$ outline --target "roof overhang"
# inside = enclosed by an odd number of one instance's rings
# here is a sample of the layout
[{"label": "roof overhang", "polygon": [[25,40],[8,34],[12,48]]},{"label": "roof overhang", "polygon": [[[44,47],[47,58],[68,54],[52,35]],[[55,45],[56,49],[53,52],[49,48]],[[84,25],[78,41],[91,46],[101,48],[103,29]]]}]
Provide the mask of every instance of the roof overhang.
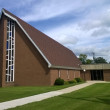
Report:
[{"label": "roof overhang", "polygon": [[81,68],[70,67],[64,66],[56,66],[53,65],[49,68],[51,68],[63,69],[76,70],[81,70]]},{"label": "roof overhang", "polygon": [[103,70],[110,69],[110,64],[90,64],[86,65],[80,65],[82,70]]}]

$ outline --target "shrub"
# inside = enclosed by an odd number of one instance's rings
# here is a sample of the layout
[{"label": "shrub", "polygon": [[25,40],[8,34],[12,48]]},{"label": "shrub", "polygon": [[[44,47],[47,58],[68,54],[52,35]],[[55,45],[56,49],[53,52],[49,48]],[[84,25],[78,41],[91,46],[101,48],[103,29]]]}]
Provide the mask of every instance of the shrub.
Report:
[{"label": "shrub", "polygon": [[66,85],[70,83],[67,81],[64,82],[65,86]]},{"label": "shrub", "polygon": [[70,84],[74,83],[73,80],[68,81],[69,83]]},{"label": "shrub", "polygon": [[78,82],[82,82],[84,81],[80,78],[76,78],[74,79]]},{"label": "shrub", "polygon": [[73,81],[74,83],[78,83],[77,82],[74,78]]},{"label": "shrub", "polygon": [[57,78],[55,81],[54,85],[64,85],[64,80],[60,78]]},{"label": "shrub", "polygon": [[67,81],[69,82],[69,84],[76,83],[78,82],[74,79],[74,80]]}]

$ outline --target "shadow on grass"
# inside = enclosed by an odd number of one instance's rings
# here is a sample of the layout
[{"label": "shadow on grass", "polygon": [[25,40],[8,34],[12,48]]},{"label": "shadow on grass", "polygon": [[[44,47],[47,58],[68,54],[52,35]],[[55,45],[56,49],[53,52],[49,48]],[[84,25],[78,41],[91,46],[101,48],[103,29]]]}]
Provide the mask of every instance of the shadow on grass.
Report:
[{"label": "shadow on grass", "polygon": [[94,96],[88,97],[75,97],[63,96],[59,96],[59,97],[72,99],[73,100],[79,100],[92,102],[97,103],[101,103],[105,104],[110,105],[110,95],[103,95],[105,96],[101,96],[93,97]]}]

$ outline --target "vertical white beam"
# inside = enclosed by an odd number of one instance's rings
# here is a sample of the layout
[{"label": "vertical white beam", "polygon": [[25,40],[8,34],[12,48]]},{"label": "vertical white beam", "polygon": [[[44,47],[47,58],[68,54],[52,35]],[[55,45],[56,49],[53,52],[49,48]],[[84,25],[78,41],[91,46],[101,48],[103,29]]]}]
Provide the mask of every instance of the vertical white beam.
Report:
[{"label": "vertical white beam", "polygon": [[13,40],[14,38],[13,48],[14,46],[13,51],[13,80],[14,82],[15,70],[15,21],[14,24],[14,33]]},{"label": "vertical white beam", "polygon": [[67,70],[67,78],[69,81],[69,70]]},{"label": "vertical white beam", "polygon": [[58,75],[59,79],[61,76],[61,72],[62,71],[58,70]]}]

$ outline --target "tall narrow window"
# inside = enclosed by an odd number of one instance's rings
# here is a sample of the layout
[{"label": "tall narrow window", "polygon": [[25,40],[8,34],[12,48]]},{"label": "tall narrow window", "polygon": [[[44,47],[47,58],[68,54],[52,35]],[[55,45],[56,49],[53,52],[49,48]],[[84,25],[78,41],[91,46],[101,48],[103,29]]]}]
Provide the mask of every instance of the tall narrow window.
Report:
[{"label": "tall narrow window", "polygon": [[8,21],[7,19],[7,35],[6,50],[6,82],[13,82],[14,80],[14,69],[15,63],[14,65],[15,53],[14,55],[15,51],[15,25],[14,21],[13,21],[9,19]]}]

